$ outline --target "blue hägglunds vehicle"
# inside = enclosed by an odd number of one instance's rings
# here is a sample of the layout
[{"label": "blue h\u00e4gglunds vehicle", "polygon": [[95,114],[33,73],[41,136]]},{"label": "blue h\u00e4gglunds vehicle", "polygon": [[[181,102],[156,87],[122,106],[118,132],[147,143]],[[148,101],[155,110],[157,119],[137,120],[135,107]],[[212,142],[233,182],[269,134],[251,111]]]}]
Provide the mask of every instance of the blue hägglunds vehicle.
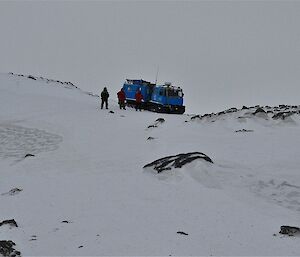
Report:
[{"label": "blue h\u00e4gglunds vehicle", "polygon": [[171,83],[166,83],[163,85],[158,85],[142,80],[135,80],[127,79],[124,84],[123,87],[126,97],[126,101],[128,106],[135,106],[135,95],[138,89],[140,90],[143,96],[142,108],[151,111],[164,113],[183,114],[185,111],[185,107],[183,104],[183,93],[181,88],[179,87],[172,86]]}]

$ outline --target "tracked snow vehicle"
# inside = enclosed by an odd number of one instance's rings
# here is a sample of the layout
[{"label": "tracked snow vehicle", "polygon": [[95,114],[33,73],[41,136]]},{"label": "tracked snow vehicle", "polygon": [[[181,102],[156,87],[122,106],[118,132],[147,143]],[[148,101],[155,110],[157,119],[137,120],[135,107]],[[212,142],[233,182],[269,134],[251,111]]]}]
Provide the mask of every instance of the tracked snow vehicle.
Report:
[{"label": "tracked snow vehicle", "polygon": [[124,84],[123,87],[126,97],[126,101],[128,106],[135,106],[135,95],[138,89],[140,90],[143,96],[142,108],[148,110],[156,112],[164,113],[183,114],[185,111],[185,107],[183,104],[183,92],[181,88],[173,86],[171,83],[166,83],[163,85],[157,85],[144,80],[135,80],[127,79]]}]

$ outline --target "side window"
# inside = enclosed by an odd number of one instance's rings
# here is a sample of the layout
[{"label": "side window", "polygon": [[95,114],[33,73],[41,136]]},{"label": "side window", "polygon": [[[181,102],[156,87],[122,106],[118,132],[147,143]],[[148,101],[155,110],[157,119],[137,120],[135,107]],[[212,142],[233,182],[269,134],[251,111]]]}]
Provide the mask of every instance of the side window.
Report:
[{"label": "side window", "polygon": [[164,96],[165,95],[165,91],[166,90],[162,89],[159,91],[159,95]]}]

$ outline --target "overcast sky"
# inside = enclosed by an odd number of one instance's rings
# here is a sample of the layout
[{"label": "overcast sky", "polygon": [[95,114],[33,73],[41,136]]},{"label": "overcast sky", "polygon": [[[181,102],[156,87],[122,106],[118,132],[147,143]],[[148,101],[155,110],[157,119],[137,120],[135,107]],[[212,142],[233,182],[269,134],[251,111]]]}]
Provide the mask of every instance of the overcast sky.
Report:
[{"label": "overcast sky", "polygon": [[155,81],[156,72],[159,65],[158,82],[171,81],[182,87],[185,93],[185,104],[188,113],[202,113],[218,111],[228,108],[249,105],[299,104],[300,80],[300,1],[139,1],[64,1],[14,1],[0,1],[0,72],[10,72],[28,74],[73,82],[83,89],[97,93],[106,85],[113,99],[127,77]]}]

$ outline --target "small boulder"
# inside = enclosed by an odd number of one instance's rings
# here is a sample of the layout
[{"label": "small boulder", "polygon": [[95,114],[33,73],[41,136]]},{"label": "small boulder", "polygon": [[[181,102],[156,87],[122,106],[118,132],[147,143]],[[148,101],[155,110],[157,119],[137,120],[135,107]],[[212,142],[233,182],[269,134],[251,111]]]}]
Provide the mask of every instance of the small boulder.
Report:
[{"label": "small boulder", "polygon": [[155,122],[160,123],[164,123],[165,121],[165,119],[163,118],[158,118],[158,120],[157,118]]},{"label": "small boulder", "polygon": [[188,153],[185,153],[172,156],[169,156],[158,159],[146,165],[142,168],[146,168],[150,167],[152,168],[159,173],[165,170],[171,170],[173,166],[175,168],[180,168],[189,163],[197,159],[202,159],[210,163],[214,163],[213,162],[210,157],[209,157],[203,153],[199,152],[192,152]]},{"label": "small boulder", "polygon": [[280,232],[278,233],[287,235],[291,236],[300,235],[300,228],[298,227],[289,226],[283,225],[285,226],[281,226]]},{"label": "small boulder", "polygon": [[31,75],[29,75],[28,78],[31,79],[36,80],[36,78]]},{"label": "small boulder", "polygon": [[32,154],[27,154],[23,157],[25,158],[30,157],[34,157],[36,155]]},{"label": "small boulder", "polygon": [[189,234],[182,231],[177,231],[177,234],[186,235],[187,236]]},{"label": "small boulder", "polygon": [[9,225],[11,227],[18,227],[18,226],[15,220],[13,219],[9,219],[11,220],[5,220],[1,222],[0,221],[0,226],[5,225]]},{"label": "small boulder", "polygon": [[255,112],[253,114],[255,115],[259,113],[266,113],[264,109],[260,107],[258,108],[257,108]]},{"label": "small boulder", "polygon": [[11,195],[12,196],[17,194],[21,192],[23,190],[18,188],[14,188],[12,189],[8,192],[0,194],[3,195]]},{"label": "small boulder", "polygon": [[15,243],[13,241],[9,240],[1,240],[0,243],[0,255],[7,257],[16,257],[21,256],[21,253],[18,251],[14,249],[15,245]]}]

